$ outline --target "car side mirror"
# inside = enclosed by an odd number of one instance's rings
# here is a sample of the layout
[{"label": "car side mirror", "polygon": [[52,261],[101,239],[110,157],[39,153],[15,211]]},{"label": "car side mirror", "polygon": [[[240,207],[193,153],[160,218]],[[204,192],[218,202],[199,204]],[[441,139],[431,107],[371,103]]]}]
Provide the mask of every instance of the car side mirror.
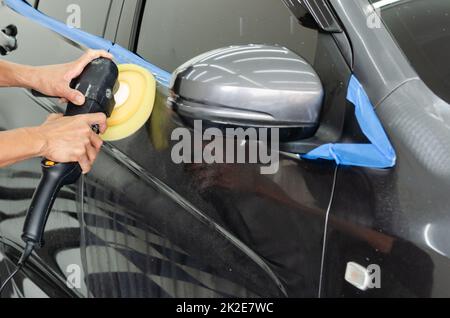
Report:
[{"label": "car side mirror", "polygon": [[315,132],[318,126],[324,95],[323,87],[319,77],[310,64],[287,48],[277,46],[257,45],[246,45],[223,48],[205,53],[187,62],[181,66],[173,73],[170,89],[169,106],[183,118],[190,120],[204,120],[213,125],[229,125],[241,127],[293,128],[302,131],[301,138],[311,137]]}]

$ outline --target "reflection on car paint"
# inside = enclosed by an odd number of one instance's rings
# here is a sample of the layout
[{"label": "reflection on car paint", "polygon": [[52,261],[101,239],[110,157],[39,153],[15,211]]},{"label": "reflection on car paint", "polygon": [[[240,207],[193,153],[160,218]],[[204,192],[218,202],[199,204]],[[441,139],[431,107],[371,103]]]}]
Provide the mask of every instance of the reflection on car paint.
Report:
[{"label": "reflection on car paint", "polygon": [[[217,245],[220,240],[236,253],[243,254],[239,257],[253,258],[255,275],[264,275],[271,281],[274,288],[266,287],[270,293],[282,287],[264,261],[254,254],[234,237],[220,226],[213,223],[187,202],[181,198],[172,190],[153,177],[116,149],[111,148],[105,152],[113,151],[115,160],[120,161],[135,173],[135,176],[123,175],[115,168],[115,176],[111,178],[107,189],[97,183],[90,185],[89,180],[86,184],[86,201],[83,212],[86,229],[83,240],[85,240],[88,277],[94,271],[95,287],[104,283],[97,268],[102,268],[101,259],[108,259],[114,255],[114,261],[109,263],[119,268],[109,268],[99,272],[112,273],[122,273],[115,280],[118,284],[130,274],[130,284],[143,284],[147,287],[131,293],[145,293],[137,296],[148,297],[188,296],[187,289],[196,297],[203,296],[241,296],[256,295],[260,290],[251,292],[239,285],[240,268],[235,261],[229,262],[228,275],[223,276],[214,266],[219,260],[198,262],[199,255],[203,255],[198,249],[207,248],[206,258],[236,257],[224,251],[214,250],[214,247],[202,246],[207,243]],[[176,223],[185,221],[186,226],[182,227],[186,233],[176,233]],[[215,237],[215,242],[207,242],[198,235]],[[173,237],[181,242],[177,246],[164,237]],[[122,287],[111,289],[117,293],[128,293]],[[186,250],[193,251],[197,257],[192,257]],[[182,248],[179,245],[186,245],[186,239],[192,243]],[[139,193],[130,194],[131,189]],[[176,215],[177,220],[168,217]],[[116,188],[112,185],[125,185]],[[164,196],[172,197],[169,201]],[[113,296],[124,296],[115,294]]]}]

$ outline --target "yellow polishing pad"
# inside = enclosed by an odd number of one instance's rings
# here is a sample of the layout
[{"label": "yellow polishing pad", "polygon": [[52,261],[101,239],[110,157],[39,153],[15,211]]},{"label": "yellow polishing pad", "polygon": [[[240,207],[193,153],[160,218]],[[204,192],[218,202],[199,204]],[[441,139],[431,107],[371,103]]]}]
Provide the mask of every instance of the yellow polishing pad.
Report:
[{"label": "yellow polishing pad", "polygon": [[148,120],[152,112],[155,100],[156,90],[156,83],[155,79],[151,73],[143,68],[133,64],[123,64],[118,66],[119,72],[118,81],[119,87],[115,95],[116,105],[108,121],[108,130],[100,137],[106,141],[115,141],[129,137],[140,129]]}]

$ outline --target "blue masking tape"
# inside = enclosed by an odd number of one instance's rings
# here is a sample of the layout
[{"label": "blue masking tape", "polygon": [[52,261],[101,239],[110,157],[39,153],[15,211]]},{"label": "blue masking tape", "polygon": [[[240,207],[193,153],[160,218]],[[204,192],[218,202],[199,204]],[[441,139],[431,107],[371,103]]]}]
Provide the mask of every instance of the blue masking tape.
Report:
[{"label": "blue masking tape", "polygon": [[323,145],[313,150],[305,155],[301,155],[302,158],[307,159],[314,160],[318,159],[333,160],[339,165],[345,165],[366,167],[373,168],[390,168],[395,166],[396,160],[396,154],[382,126],[364,89],[355,76],[352,76],[349,84],[347,98],[350,102],[354,104],[356,117],[362,131],[372,144],[329,144]]},{"label": "blue masking tape", "polygon": [[120,46],[102,38],[88,33],[78,29],[72,28],[61,22],[57,21],[35,9],[24,0],[4,0],[5,4],[12,9],[23,16],[28,18],[57,33],[75,42],[92,49],[100,49],[108,51],[112,54],[119,63],[127,63],[136,64],[149,70],[160,84],[165,86],[169,86],[171,74],[146,61],[140,57]]}]

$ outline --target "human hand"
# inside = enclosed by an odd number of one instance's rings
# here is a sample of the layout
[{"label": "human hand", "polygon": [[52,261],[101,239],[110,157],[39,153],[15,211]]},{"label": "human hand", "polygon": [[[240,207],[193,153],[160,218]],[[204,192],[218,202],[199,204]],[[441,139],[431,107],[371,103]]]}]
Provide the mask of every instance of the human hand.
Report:
[{"label": "human hand", "polygon": [[76,105],[83,105],[85,101],[85,96],[80,92],[74,89],[70,88],[70,84],[73,79],[79,76],[87,65],[93,60],[102,57],[112,59],[113,57],[110,53],[100,50],[89,50],[82,56],[79,59],[69,63],[63,64],[44,66],[35,68],[35,76],[34,74],[31,84],[32,88],[48,96],[60,97],[65,102],[69,101]]},{"label": "human hand", "polygon": [[106,129],[106,116],[102,113],[88,114],[69,117],[64,117],[60,114],[56,114],[50,115],[46,122],[40,126],[35,128],[34,134],[39,142],[41,151],[39,155],[58,163],[77,162],[80,164],[84,175],[90,171],[103,143],[99,136],[92,131],[92,125],[98,125],[101,133],[104,133]]}]

